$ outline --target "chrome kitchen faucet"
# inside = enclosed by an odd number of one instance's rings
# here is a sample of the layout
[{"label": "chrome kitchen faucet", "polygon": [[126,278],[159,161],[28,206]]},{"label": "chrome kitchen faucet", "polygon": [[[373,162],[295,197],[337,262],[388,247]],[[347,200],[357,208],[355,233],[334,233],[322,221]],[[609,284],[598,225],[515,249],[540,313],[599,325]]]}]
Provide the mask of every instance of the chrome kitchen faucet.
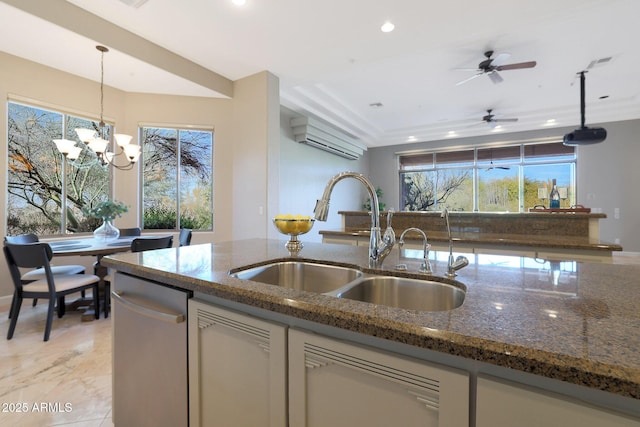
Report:
[{"label": "chrome kitchen faucet", "polygon": [[441,218],[444,218],[446,223],[448,235],[449,245],[449,253],[446,276],[453,279],[456,275],[456,271],[468,265],[468,259],[463,256],[458,256],[454,261],[453,252],[453,242],[451,234],[450,224],[449,219],[449,210],[445,207],[441,215]]},{"label": "chrome kitchen faucet", "polygon": [[391,227],[391,219],[392,211],[388,215],[388,226],[383,238],[380,228],[380,217],[378,198],[374,187],[371,183],[364,175],[354,172],[341,172],[330,179],[325,188],[322,198],[316,201],[316,205],[314,210],[315,218],[320,221],[326,221],[328,216],[329,204],[332,191],[336,183],[346,178],[352,178],[357,180],[363,184],[369,193],[372,211],[371,216],[371,226],[369,248],[369,267],[380,267],[386,257],[392,249],[395,243],[395,235]]}]

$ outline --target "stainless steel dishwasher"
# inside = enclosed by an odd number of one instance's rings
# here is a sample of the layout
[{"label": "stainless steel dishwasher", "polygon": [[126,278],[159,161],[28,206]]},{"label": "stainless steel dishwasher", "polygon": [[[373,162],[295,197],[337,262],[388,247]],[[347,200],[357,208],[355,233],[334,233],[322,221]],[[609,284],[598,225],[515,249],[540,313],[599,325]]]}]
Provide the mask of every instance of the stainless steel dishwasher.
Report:
[{"label": "stainless steel dishwasher", "polygon": [[113,308],[113,374],[112,419],[116,427],[167,426],[188,426],[187,307],[187,300],[192,297],[192,293],[155,282],[116,272],[112,294]]}]

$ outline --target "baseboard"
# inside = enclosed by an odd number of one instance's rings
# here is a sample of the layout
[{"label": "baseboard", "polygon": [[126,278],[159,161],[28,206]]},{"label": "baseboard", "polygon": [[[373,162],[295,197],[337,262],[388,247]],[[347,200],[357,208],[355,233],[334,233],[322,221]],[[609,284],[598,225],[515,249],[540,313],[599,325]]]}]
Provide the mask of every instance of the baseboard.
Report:
[{"label": "baseboard", "polygon": [[6,305],[4,304],[10,305],[13,297],[13,295],[8,295],[0,297],[0,306]]}]

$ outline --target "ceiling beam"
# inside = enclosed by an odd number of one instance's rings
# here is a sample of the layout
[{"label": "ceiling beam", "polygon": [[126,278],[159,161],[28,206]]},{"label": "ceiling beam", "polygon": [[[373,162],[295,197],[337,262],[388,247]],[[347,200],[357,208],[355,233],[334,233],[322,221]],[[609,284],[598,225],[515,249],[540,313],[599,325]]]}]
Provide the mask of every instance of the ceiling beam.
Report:
[{"label": "ceiling beam", "polygon": [[64,0],[1,0],[1,1],[27,13],[33,15],[88,38],[178,76],[217,92],[222,95],[231,98],[233,97],[233,81],[226,78],[168,50]]}]

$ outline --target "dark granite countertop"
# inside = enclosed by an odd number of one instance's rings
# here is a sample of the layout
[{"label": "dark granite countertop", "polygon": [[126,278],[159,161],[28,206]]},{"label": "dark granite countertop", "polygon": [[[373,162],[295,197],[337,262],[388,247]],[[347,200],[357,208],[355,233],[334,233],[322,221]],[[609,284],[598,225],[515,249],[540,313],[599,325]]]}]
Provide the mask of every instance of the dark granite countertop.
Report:
[{"label": "dark granite countertop", "polygon": [[[556,262],[509,256],[467,255],[471,264],[459,271],[458,279],[467,289],[464,305],[456,309],[443,312],[425,312],[397,309],[232,278],[227,273],[231,269],[272,260],[291,259],[282,240],[256,239],[167,249],[149,252],[120,254],[103,258],[103,264],[127,273],[283,314],[360,333],[564,381],[640,400],[640,266],[567,261]],[[298,258],[320,260],[330,263],[367,266],[367,248],[306,242]],[[420,260],[401,257],[401,252],[395,247],[382,268],[391,268],[399,263],[407,264],[410,272],[416,272]],[[432,251],[434,273],[440,276],[446,271],[446,253]]]},{"label": "dark granite countertop", "polygon": [[[622,246],[618,244],[610,243],[584,236],[527,235],[519,234],[493,233],[463,232],[457,232],[452,239],[456,242],[467,244],[481,244],[502,245],[506,247],[527,247],[542,248],[587,250],[604,251],[622,251]],[[369,236],[369,230],[357,229],[349,229],[345,230],[321,230],[317,233],[327,237],[350,237]],[[446,233],[440,232],[430,232],[428,235],[428,241],[433,242],[448,242],[448,237]],[[398,239],[403,230],[398,229],[394,230]],[[411,235],[407,235],[406,240],[411,240],[415,239]]]}]

